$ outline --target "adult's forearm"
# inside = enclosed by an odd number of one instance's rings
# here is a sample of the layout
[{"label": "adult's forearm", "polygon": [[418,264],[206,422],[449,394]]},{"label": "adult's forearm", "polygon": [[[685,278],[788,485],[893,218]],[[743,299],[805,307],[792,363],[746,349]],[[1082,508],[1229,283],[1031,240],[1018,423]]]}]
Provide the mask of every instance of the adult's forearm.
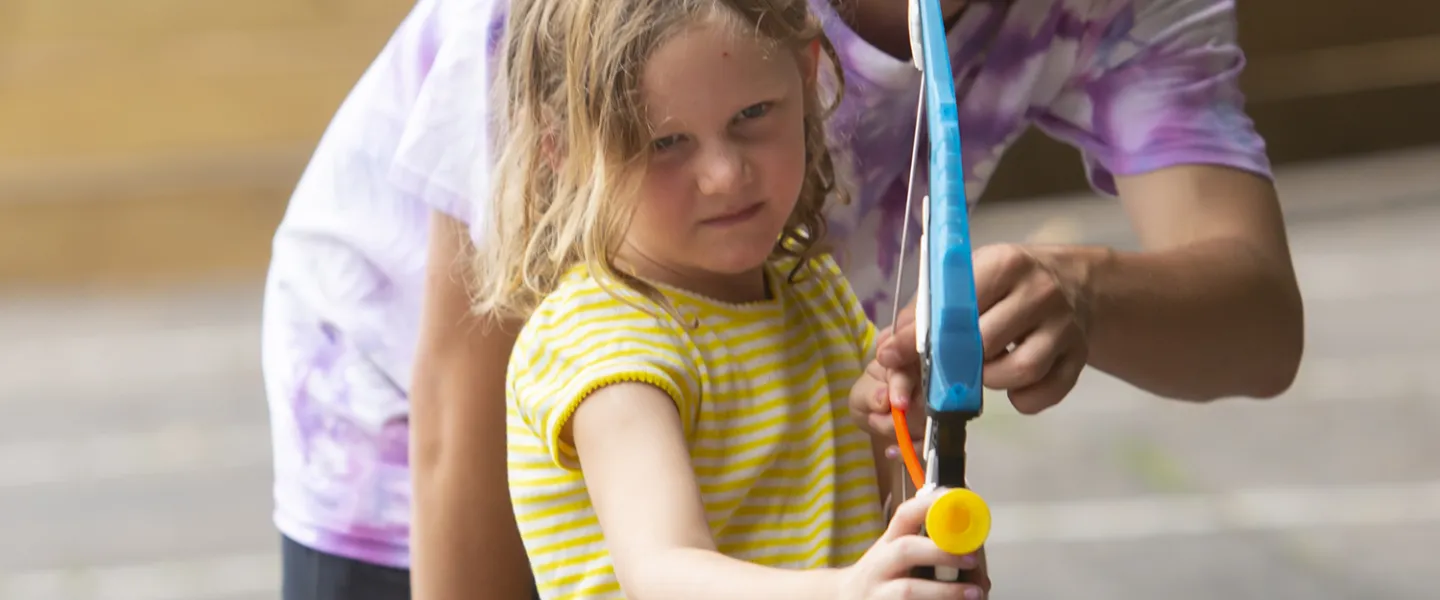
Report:
[{"label": "adult's forearm", "polygon": [[1303,306],[1293,272],[1287,261],[1262,252],[1241,240],[1212,239],[1158,252],[1121,252],[1103,248],[1071,247],[1048,250],[1057,267],[1084,281],[1081,301],[1088,316],[1089,364],[1155,394],[1178,399],[1204,401],[1230,396],[1271,397],[1284,392],[1293,383],[1303,350]]},{"label": "adult's forearm", "polygon": [[410,463],[412,471],[412,596],[418,600],[528,600],[533,587],[528,561],[518,534],[507,486],[504,381],[517,324],[485,328],[470,312],[464,271],[456,268],[472,255],[465,224],[437,212],[432,219],[425,299],[410,396]]},{"label": "adult's forearm", "polygon": [[[466,376],[448,378],[441,374],[424,386],[417,377],[411,427],[416,450],[412,455],[414,505],[411,536],[413,597],[419,600],[473,600],[481,589],[486,600],[529,600],[533,586],[527,557],[519,537],[508,492],[505,461],[504,402],[484,399],[489,390],[475,389]],[[445,408],[471,402],[470,416]]]}]

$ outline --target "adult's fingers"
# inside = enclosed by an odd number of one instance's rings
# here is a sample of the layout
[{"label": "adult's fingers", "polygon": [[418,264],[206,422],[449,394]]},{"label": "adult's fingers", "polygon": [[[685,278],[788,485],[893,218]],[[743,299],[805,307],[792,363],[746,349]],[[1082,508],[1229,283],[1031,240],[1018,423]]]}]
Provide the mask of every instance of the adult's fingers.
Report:
[{"label": "adult's fingers", "polygon": [[1000,300],[979,316],[979,328],[985,360],[992,360],[1004,354],[1012,343],[1017,343],[1028,333],[1035,329],[1038,324],[1036,307],[1020,296],[1012,294]]},{"label": "adult's fingers", "polygon": [[1050,373],[1056,362],[1058,355],[1066,349],[1061,348],[1061,340],[1062,332],[1059,326],[1051,325],[1037,329],[1019,341],[1013,349],[984,365],[982,375],[985,386],[994,389],[1014,390],[1037,384]]},{"label": "adult's fingers", "polygon": [[1032,385],[1009,390],[1008,395],[1014,408],[1023,414],[1036,414],[1062,401],[1077,383],[1086,363],[1087,355],[1082,348],[1063,354],[1045,376]]},{"label": "adult's fingers", "polygon": [[977,298],[977,310],[982,314],[1006,297],[1029,269],[1031,259],[1028,253],[1018,246],[1006,244],[979,247],[973,252],[973,264]]}]

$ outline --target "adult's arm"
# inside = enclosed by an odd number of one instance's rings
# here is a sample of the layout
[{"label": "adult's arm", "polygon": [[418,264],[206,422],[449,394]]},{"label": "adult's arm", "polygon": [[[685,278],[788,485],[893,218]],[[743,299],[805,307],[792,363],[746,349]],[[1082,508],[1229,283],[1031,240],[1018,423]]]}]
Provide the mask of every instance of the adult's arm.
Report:
[{"label": "adult's arm", "polygon": [[[986,272],[989,294],[1018,300],[980,320],[996,340],[987,339],[986,385],[1008,390],[1018,409],[1034,413],[1058,402],[1068,392],[1086,363],[1160,396],[1201,402],[1228,396],[1273,397],[1288,389],[1297,373],[1303,346],[1303,309],[1263,140],[1246,114],[1238,80],[1245,59],[1237,42],[1233,0],[1057,0],[1053,10],[1067,10],[1082,32],[1075,71],[1034,123],[1047,133],[1082,150],[1091,182],[1097,189],[1119,196],[1143,245],[1136,253],[1089,246],[1018,246],[983,248],[977,251],[977,281]],[[912,359],[903,346],[881,351],[880,361],[893,369]],[[903,397],[908,386],[902,380],[891,385]],[[1004,352],[1010,341],[1019,342],[1015,352]],[[1025,333],[1043,326],[1041,337]]]},{"label": "adult's arm", "polygon": [[[1143,247],[1139,253],[1090,248],[1060,249],[1056,267],[1084,277],[1090,322],[1087,332],[1090,364],[1155,394],[1179,399],[1209,400],[1227,396],[1273,397],[1288,389],[1297,372],[1303,345],[1303,310],[1264,141],[1247,115],[1239,82],[1245,59],[1238,41],[1234,0],[1115,0],[1088,4],[1089,27],[1079,68],[1036,125],[1083,150],[1092,184],[1119,196]],[[1077,11],[1084,3],[1066,2]]]},{"label": "adult's arm", "polygon": [[1115,178],[1119,194],[1142,244],[1141,251],[1128,252],[1096,247],[1056,247],[1037,251],[1057,269],[1082,281],[1088,316],[1089,364],[1153,393],[1172,398],[1201,401],[1229,396],[1272,397],[1286,391],[1295,377],[1303,349],[1303,310],[1275,189],[1268,180],[1248,172],[1214,165],[1186,165]]},{"label": "adult's arm", "polygon": [[533,587],[528,561],[518,533],[507,486],[504,385],[506,367],[518,327],[512,324],[488,328],[470,312],[464,268],[471,246],[465,224],[439,211],[432,213],[428,269],[420,333],[411,392],[411,461],[414,493],[411,536],[413,597],[419,600],[530,600]]}]

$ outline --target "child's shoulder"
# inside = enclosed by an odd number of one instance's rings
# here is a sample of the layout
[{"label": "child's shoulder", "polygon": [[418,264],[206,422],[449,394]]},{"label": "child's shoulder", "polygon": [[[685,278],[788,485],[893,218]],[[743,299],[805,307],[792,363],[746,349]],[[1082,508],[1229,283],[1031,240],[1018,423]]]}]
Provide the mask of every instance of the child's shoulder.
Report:
[{"label": "child's shoulder", "polygon": [[521,405],[529,406],[550,401],[557,394],[575,399],[609,381],[641,381],[660,387],[675,398],[694,398],[697,363],[684,329],[656,303],[620,282],[609,283],[579,267],[568,272],[527,319],[516,340],[507,371],[507,384]]},{"label": "child's shoulder", "polygon": [[607,282],[582,265],[572,269],[562,277],[555,289],[540,302],[527,320],[516,344],[533,343],[547,343],[558,337],[581,337],[595,334],[599,331],[614,332],[629,330],[651,332],[671,329],[672,320],[659,304],[617,281]]}]

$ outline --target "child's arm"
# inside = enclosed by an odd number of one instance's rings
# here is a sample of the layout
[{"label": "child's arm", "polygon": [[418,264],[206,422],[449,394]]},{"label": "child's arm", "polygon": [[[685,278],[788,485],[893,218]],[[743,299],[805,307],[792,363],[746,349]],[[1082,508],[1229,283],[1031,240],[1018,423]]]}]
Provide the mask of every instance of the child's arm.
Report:
[{"label": "child's arm", "polygon": [[911,569],[925,564],[967,569],[976,566],[976,557],[948,555],[918,533],[933,495],[910,500],[898,508],[889,528],[857,564],[841,569],[794,570],[765,567],[724,556],[718,551],[710,532],[674,402],[660,389],[640,383],[620,383],[597,390],[579,405],[561,436],[573,438],[592,503],[596,511],[622,589],[630,599],[746,600],[865,600],[962,598],[974,585],[908,579]]},{"label": "child's arm", "polygon": [[582,472],[622,588],[631,599],[799,599],[833,600],[841,596],[841,571],[831,569],[806,571],[769,568],[726,557],[717,550],[709,528],[674,401],[661,389],[641,383],[621,383],[599,389],[580,403],[562,436],[572,433]]}]

